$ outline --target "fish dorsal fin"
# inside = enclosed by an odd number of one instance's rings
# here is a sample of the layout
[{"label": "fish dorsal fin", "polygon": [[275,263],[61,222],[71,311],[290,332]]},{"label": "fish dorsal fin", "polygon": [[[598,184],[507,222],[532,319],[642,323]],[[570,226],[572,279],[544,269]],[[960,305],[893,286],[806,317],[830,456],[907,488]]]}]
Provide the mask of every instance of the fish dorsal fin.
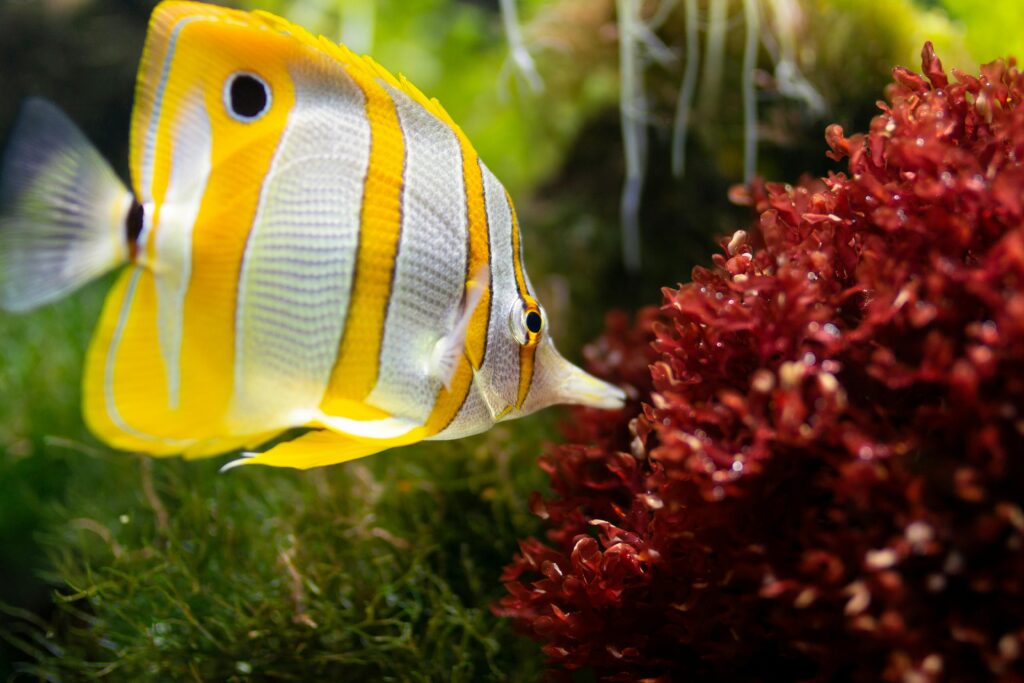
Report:
[{"label": "fish dorsal fin", "polygon": [[130,166],[133,188],[137,198],[146,199],[150,193],[157,143],[159,115],[161,108],[166,104],[170,63],[177,46],[177,40],[180,30],[189,23],[199,20],[229,20],[234,12],[217,6],[188,2],[163,2],[157,6],[151,16],[142,57],[137,75],[130,135]]},{"label": "fish dorsal fin", "polygon": [[336,43],[323,36],[315,37],[303,28],[295,25],[280,17],[263,11],[254,11],[253,16],[275,30],[289,34],[306,44],[330,55],[345,65],[347,69],[362,71],[367,75],[383,80],[386,84],[404,93],[437,118],[453,129],[460,137],[464,138],[463,133],[437,99],[428,97],[400,73],[397,77],[370,57],[357,55],[344,45]]}]

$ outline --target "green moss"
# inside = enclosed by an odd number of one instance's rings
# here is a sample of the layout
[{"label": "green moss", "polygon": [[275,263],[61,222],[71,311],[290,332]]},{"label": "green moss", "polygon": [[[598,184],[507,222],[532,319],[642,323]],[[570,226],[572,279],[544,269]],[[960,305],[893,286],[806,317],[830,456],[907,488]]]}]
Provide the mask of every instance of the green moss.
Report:
[{"label": "green moss", "polygon": [[411,447],[340,466],[307,472],[250,468],[218,475],[219,462],[144,459],[104,453],[79,459],[45,540],[58,581],[56,625],[45,636],[24,619],[6,633],[38,659],[32,669],[48,676],[112,675],[115,680],[137,680],[143,676],[165,680],[240,680],[252,677],[292,680],[469,680],[532,680],[540,667],[535,648],[514,638],[507,625],[491,615],[487,606],[500,594],[499,571],[514,551],[514,539],[536,529],[521,493],[543,485],[533,462],[552,420],[541,418],[501,427],[481,438]]},{"label": "green moss", "polygon": [[[50,602],[46,587],[36,574],[44,564],[44,554],[36,538],[52,508],[52,501],[61,497],[71,468],[65,457],[70,452],[62,445],[77,443],[86,437],[79,413],[79,378],[82,355],[104,285],[98,284],[90,288],[74,301],[68,301],[27,316],[0,316],[0,492],[0,577],[0,603],[12,603],[21,607],[45,613]],[[0,643],[0,676],[4,673],[6,661],[18,656]]]}]

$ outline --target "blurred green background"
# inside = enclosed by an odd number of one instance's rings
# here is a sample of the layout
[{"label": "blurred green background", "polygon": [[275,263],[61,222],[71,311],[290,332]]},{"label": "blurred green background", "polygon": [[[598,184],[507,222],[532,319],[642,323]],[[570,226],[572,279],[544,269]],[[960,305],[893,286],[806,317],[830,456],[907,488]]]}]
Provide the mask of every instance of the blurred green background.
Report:
[{"label": "blurred green background", "polygon": [[[504,593],[498,577],[522,538],[541,529],[527,508],[530,494],[546,486],[536,460],[566,414],[555,409],[463,441],[413,446],[333,468],[309,472],[246,470],[217,475],[224,458],[188,463],[111,452],[86,433],[79,414],[79,381],[84,351],[110,279],[31,315],[0,315],[0,674],[31,680],[245,680],[251,678],[381,680],[536,680],[543,666],[540,650],[491,614],[487,606]],[[686,175],[672,177],[669,160],[686,36],[685,2],[621,0],[651,27],[640,48],[646,98],[639,112],[647,149],[640,215],[643,268],[631,274],[621,266],[619,201],[624,171],[616,3],[611,0],[519,0],[523,39],[544,84],[537,92],[512,65],[498,0],[250,0],[232,5],[270,10],[372,56],[442,102],[518,202],[530,271],[542,294],[560,347],[573,360],[600,330],[605,310],[657,303],[660,286],[686,280],[693,265],[707,262],[716,240],[750,220],[726,195],[743,174],[742,51],[745,20],[740,0],[724,4],[723,75],[716,85],[701,72],[689,126]],[[969,69],[1006,53],[1024,54],[1023,3],[956,0],[763,0],[757,72],[759,174],[785,181],[832,168],[824,155],[823,128],[835,120],[849,131],[865,130],[894,63],[918,68],[921,44],[932,39],[945,65]],[[9,129],[24,96],[44,96],[65,109],[124,175],[134,75],[152,2],[145,0],[0,0],[0,137]],[[789,57],[826,106],[821,112],[779,86],[777,65]],[[710,1],[699,2],[701,56],[712,28]]]}]

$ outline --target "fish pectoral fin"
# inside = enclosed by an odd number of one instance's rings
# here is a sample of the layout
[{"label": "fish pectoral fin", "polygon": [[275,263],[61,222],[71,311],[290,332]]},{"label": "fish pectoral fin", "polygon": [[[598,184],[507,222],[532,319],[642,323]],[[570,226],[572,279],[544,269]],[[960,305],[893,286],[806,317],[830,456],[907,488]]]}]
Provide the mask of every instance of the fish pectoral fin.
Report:
[{"label": "fish pectoral fin", "polygon": [[464,349],[466,334],[475,309],[479,305],[490,279],[489,268],[484,264],[467,284],[467,290],[460,316],[454,328],[437,342],[430,357],[428,370],[430,375],[442,381],[446,389],[451,390],[451,383]]},{"label": "fish pectoral fin", "polygon": [[224,465],[220,471],[224,472],[242,466],[259,465],[305,469],[336,464],[368,456],[398,445],[389,440],[356,440],[329,430],[315,430],[300,436],[293,440],[281,443],[264,452],[243,454],[243,456]]}]

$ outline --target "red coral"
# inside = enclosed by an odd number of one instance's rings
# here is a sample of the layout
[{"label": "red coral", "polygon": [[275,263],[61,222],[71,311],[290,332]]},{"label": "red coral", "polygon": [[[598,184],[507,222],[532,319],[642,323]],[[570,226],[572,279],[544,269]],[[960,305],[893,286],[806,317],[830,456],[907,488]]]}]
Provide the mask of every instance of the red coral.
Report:
[{"label": "red coral", "polygon": [[985,65],[979,78],[955,72],[951,84],[929,45],[925,45],[922,76],[899,69],[868,135],[847,137],[837,125],[825,131],[833,159],[848,158],[848,171],[798,185],[756,184],[745,194],[760,214],[759,224],[726,240],[711,269],[696,269],[691,283],[665,293],[661,311],[645,311],[632,329],[618,316],[590,354],[594,369],[631,387],[633,402],[617,415],[580,410],[569,433],[591,446],[565,445],[542,460],[556,494],[532,505],[550,524],[549,545],[530,538],[502,577],[510,593],[494,608],[541,642],[555,673],[587,666],[608,680],[1024,680],[1024,146],[1024,78],[1011,61]]}]

